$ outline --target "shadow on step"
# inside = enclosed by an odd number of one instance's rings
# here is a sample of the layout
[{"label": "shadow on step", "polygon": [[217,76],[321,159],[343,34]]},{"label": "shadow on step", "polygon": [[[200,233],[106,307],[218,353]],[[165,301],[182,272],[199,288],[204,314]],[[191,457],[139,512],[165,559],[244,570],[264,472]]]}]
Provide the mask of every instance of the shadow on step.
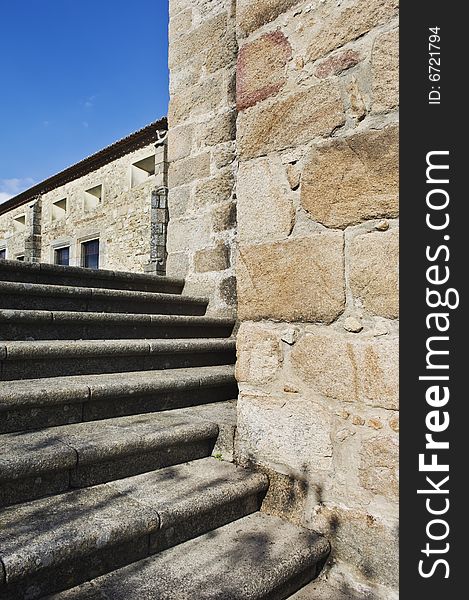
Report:
[{"label": "shadow on step", "polygon": [[[257,475],[249,475],[244,469],[236,469],[236,476],[225,475],[223,470],[235,468],[221,465],[214,459],[205,459],[205,470],[194,478],[191,472],[191,464],[181,465],[119,481],[7,508],[0,513],[0,554],[6,572],[7,584],[0,584],[0,597],[4,600],[34,600],[54,592],[66,589],[206,533],[258,511],[267,485]],[[267,538],[264,551],[269,551]]]}]

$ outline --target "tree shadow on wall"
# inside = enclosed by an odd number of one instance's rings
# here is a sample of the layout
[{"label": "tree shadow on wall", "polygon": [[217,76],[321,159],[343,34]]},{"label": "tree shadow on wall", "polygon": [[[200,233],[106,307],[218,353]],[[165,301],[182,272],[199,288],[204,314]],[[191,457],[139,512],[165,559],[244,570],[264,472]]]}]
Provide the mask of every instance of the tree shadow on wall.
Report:
[{"label": "tree shadow on wall", "polygon": [[[264,512],[275,515],[305,527],[304,515],[316,510],[319,516],[317,521],[319,533],[323,534],[331,544],[331,551],[317,585],[321,587],[321,594],[317,600],[322,600],[322,594],[326,594],[323,600],[378,600],[378,596],[372,590],[358,591],[350,586],[346,581],[339,582],[333,587],[328,588],[327,577],[332,568],[344,558],[339,555],[340,547],[350,543],[343,540],[342,536],[347,534],[346,530],[347,524],[339,514],[326,506],[324,485],[320,482],[314,481],[314,475],[307,464],[303,463],[299,471],[287,474],[282,474],[256,463],[254,457],[251,453],[243,462],[249,468],[263,472],[269,477],[270,486],[261,509]],[[376,586],[376,574],[374,566],[357,545],[355,550],[359,557],[359,561],[354,562],[352,566],[359,571],[364,581],[364,585]],[[374,521],[370,516],[370,528]]]}]

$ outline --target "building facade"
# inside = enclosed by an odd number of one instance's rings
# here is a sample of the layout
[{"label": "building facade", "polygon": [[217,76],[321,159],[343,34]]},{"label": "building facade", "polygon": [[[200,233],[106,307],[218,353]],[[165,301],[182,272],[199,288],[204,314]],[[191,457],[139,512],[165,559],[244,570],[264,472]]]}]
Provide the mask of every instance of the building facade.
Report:
[{"label": "building facade", "polygon": [[146,127],[0,205],[0,258],[66,265],[165,274],[166,250],[167,198],[166,122],[164,118]]}]

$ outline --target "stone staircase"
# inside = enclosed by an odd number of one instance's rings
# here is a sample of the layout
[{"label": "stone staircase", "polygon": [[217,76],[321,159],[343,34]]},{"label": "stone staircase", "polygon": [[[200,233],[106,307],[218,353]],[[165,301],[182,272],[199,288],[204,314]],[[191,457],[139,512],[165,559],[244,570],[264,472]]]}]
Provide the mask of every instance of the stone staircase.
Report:
[{"label": "stone staircase", "polygon": [[329,543],[320,536],[259,511],[269,483],[264,475],[232,465],[236,417],[234,321],[204,316],[208,301],[182,295],[184,282],[167,278],[0,260],[0,599],[7,600],[43,598],[97,600],[205,600],[284,600],[315,576],[329,553]]}]

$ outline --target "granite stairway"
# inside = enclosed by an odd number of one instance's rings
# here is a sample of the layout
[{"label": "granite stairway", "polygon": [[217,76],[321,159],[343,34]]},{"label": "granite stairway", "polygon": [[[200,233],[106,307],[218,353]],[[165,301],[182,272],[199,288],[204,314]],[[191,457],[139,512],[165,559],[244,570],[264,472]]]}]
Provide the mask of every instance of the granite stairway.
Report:
[{"label": "granite stairway", "polygon": [[0,599],[5,600],[32,600],[43,598],[97,600],[205,600],[262,600],[287,598],[315,576],[328,556],[329,544],[323,537],[259,511],[269,483],[264,475],[232,465],[236,417],[235,346],[232,335],[234,324],[230,319],[205,316],[207,300],[183,295],[183,281],[160,277],[0,260]]}]

